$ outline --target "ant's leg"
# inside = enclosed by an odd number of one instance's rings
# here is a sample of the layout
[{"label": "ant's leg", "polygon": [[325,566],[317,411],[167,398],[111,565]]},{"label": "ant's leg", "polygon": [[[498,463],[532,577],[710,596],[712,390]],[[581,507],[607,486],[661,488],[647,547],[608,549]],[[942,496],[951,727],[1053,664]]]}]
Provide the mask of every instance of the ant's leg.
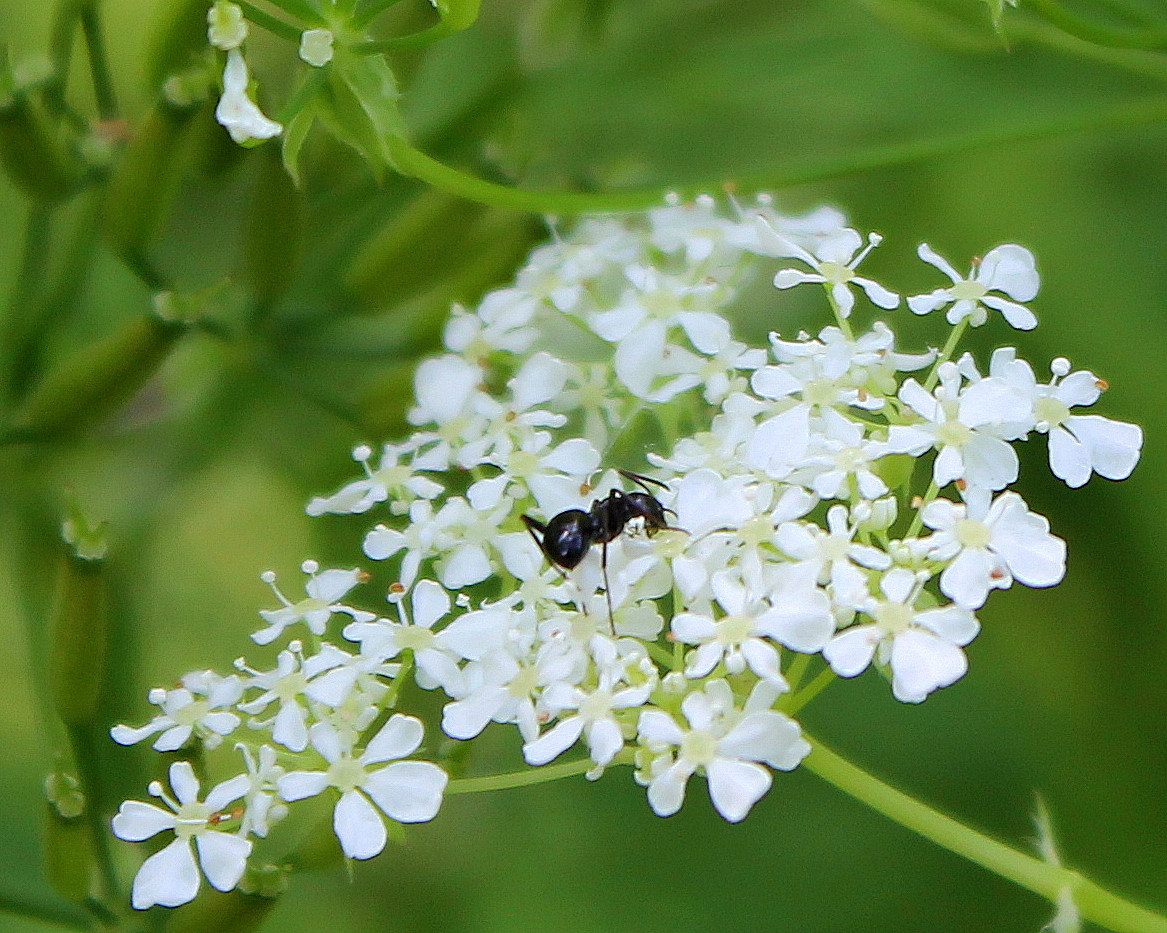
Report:
[{"label": "ant's leg", "polygon": [[615,636],[614,617],[611,593],[607,567],[607,557],[608,541],[602,543],[602,553],[601,562],[602,574],[604,582],[606,599],[609,616],[610,627],[612,635]]}]

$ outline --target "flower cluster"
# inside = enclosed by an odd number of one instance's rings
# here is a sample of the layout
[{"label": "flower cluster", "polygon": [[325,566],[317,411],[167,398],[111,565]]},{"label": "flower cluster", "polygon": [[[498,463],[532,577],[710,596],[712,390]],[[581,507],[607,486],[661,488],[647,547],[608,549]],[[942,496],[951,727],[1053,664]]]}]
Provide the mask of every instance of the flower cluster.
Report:
[{"label": "flower cluster", "polygon": [[[421,720],[394,710],[404,681],[445,694],[439,729],[452,740],[471,740],[493,722],[517,725],[526,762],[541,767],[579,744],[590,779],[614,765],[631,765],[653,811],[665,817],[681,808],[691,776],[704,776],[714,808],[731,822],[743,819],[781,771],[795,769],[812,748],[791,715],[830,681],[875,668],[900,701],[917,703],[963,676],[979,610],[994,588],[1055,585],[1064,573],[1065,544],[1010,486],[1019,478],[1015,443],[1046,433],[1052,471],[1071,485],[1129,475],[1140,453],[1140,428],[1078,411],[1098,400],[1104,382],[1058,358],[1046,382],[1011,347],[994,352],[986,367],[955,351],[960,333],[999,312],[1007,323],[1028,330],[1039,282],[1032,255],[1016,244],[995,247],[964,278],[927,246],[919,254],[953,281],[906,303],[917,314],[943,309],[954,328],[942,350],[904,353],[887,323],[851,330],[862,301],[894,310],[901,296],[854,270],[880,238],[860,236],[834,209],[783,217],[765,196],[727,213],[707,196],[632,216],[588,217],[532,254],[512,285],[489,293],[475,309],[455,308],[444,333],[446,352],[418,366],[409,439],[355,452],[364,476],[307,506],[309,514],[369,514],[363,570],[306,565],[306,597],[265,612],[255,641],[265,645],[294,633],[271,670],[191,674],[179,688],[150,695],[163,712],[142,729],[115,728],[121,743],[157,735],[156,749],[237,738],[246,768],[197,801],[197,783],[185,765],[172,767],[170,812],[130,800],[113,824],[118,836],[135,840],[173,829],[177,840],[144,863],[134,889],[134,906],[182,903],[198,889],[192,837],[208,880],[220,890],[238,883],[252,846],[295,801],[326,792],[335,800],[334,828],[346,856],[368,859],[386,844],[385,821],[422,822],[437,814],[448,775],[436,764],[411,758],[425,738]],[[767,267],[778,289],[821,284],[835,320],[816,335],[771,336],[765,349],[736,340],[729,316],[751,275]],[[389,599],[382,612],[347,604],[375,584]],[[659,438],[657,452],[644,453],[644,437]]]}]

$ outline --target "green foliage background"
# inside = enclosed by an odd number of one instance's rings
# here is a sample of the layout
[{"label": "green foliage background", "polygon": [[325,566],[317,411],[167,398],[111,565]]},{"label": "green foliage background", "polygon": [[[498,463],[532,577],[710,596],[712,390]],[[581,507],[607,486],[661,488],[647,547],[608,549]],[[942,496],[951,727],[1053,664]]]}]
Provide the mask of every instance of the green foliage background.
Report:
[{"label": "green foliage background", "polygon": [[[1024,449],[1020,490],[1071,545],[1066,582],[1049,592],[1016,588],[989,601],[966,678],[917,707],[898,704],[874,674],[834,686],[803,714],[808,730],[856,762],[957,817],[1018,844],[1030,837],[1035,793],[1048,802],[1067,862],[1132,899],[1167,910],[1167,672],[1164,346],[1167,341],[1167,54],[1100,49],[1066,37],[1022,11],[1004,49],[979,3],[924,6],[880,0],[486,0],[479,23],[426,52],[397,59],[407,120],[425,151],[486,176],[531,187],[606,190],[630,185],[770,187],[790,210],[832,201],[887,240],[863,269],[908,294],[937,284],[913,251],[924,240],[958,264],[1004,241],[1033,249],[1043,276],[1037,332],[1016,335],[996,320],[974,336],[983,348],[1012,342],[1039,367],[1060,354],[1110,381],[1100,412],[1144,425],[1144,458],[1131,480],[1068,490],[1047,474],[1042,440]],[[65,486],[111,531],[111,605],[122,637],[113,660],[106,723],[143,720],[145,690],[199,666],[226,670],[250,645],[256,610],[271,602],[258,573],[275,568],[292,591],[301,559],[354,564],[366,518],[306,519],[303,503],[354,475],[348,448],[396,430],[413,359],[433,346],[442,309],[504,279],[541,228],[530,217],[444,198],[392,262],[368,245],[426,189],[390,175],[379,185],[351,150],[317,137],[307,154],[299,253],[288,216],[251,196],[275,147],[238,151],[210,124],[202,171],[189,174],[151,252],[155,266],[178,288],[203,288],[244,268],[242,249],[260,249],[290,280],[267,309],[227,339],[184,337],[151,381],[115,416],[55,442],[0,447],[0,787],[0,893],[48,903],[55,897],[41,875],[42,780],[61,741],[37,682],[57,568],[53,537]],[[680,815],[659,820],[624,770],[601,779],[449,799],[437,819],[355,872],[300,875],[262,927],[265,932],[527,933],[626,931],[1038,931],[1050,905],[888,823],[803,771],[781,776],[745,823],[731,827],[713,813],[699,780]],[[85,287],[43,328],[37,365],[47,368],[148,309],[150,291],[103,240],[96,241]],[[139,128],[153,100],[146,79],[152,40],[177,3],[111,0],[102,9],[120,109]],[[29,200],[0,177],[0,285],[11,294],[26,240]],[[14,52],[46,49],[54,4],[32,0],[0,6],[0,34]],[[270,100],[285,87],[289,51],[259,38],[248,46]],[[126,796],[142,795],[147,755],[124,749],[108,780]],[[473,766],[504,770],[519,761],[513,729],[496,729]],[[821,319],[782,320],[761,301],[738,322],[755,339],[773,327],[818,329]],[[62,214],[100,227],[109,217],[77,197]],[[892,325],[922,342],[936,333],[900,309]],[[1,918],[0,929],[23,933],[53,928],[39,921]],[[59,236],[43,247],[49,272],[68,260]],[[84,88],[84,54],[78,54],[70,87]],[[33,303],[20,299],[5,312],[17,322]],[[257,202],[272,211],[247,233]],[[1167,20],[1167,8],[1147,1],[1146,15]],[[1112,9],[1082,9],[1106,21]]]}]

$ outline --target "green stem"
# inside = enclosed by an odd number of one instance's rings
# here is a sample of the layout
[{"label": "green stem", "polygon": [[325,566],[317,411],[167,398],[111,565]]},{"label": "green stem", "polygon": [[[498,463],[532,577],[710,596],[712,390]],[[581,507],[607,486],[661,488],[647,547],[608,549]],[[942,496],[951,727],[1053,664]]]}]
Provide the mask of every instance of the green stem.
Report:
[{"label": "green stem", "polygon": [[238,0],[239,5],[243,10],[248,21],[280,38],[298,45],[300,41],[302,30],[258,8],[244,0]]},{"label": "green stem", "polygon": [[[522,771],[482,777],[453,779],[449,783],[445,791],[446,795],[509,789],[534,785],[583,774],[595,767],[595,763],[589,759],[583,759],[578,761],[540,767]],[[622,764],[631,763],[631,759],[624,755],[619,755],[612,764]]]},{"label": "green stem", "polygon": [[930,392],[938,383],[940,366],[949,360],[954,352],[968,325],[970,319],[966,317],[954,326],[929,375],[924,384],[924,389]]},{"label": "green stem", "polygon": [[[792,716],[814,699],[820,692],[836,679],[836,673],[828,666],[818,674],[804,689],[797,691],[785,705],[780,707],[784,712]],[[809,659],[810,655],[804,656]]]},{"label": "green stem", "polygon": [[367,0],[367,2],[359,4],[351,23],[356,28],[363,29],[380,14],[400,2],[402,0]]},{"label": "green stem", "polygon": [[20,265],[8,300],[7,319],[3,344],[2,381],[0,385],[0,397],[15,401],[21,396],[23,388],[21,372],[28,362],[14,349],[24,345],[28,335],[28,309],[32,306],[47,275],[52,214],[48,207],[35,203],[30,206],[25,225],[25,231]]},{"label": "green stem", "polygon": [[110,832],[104,814],[105,795],[99,765],[100,753],[95,742],[92,728],[88,725],[68,727],[76,765],[87,800],[85,813],[94,840],[95,852],[105,897],[109,902],[116,902],[121,896],[120,885],[110,846]]},{"label": "green stem", "polygon": [[414,33],[383,40],[371,40],[354,45],[354,50],[363,54],[383,54],[407,49],[420,48],[445,38],[459,31],[445,22],[440,22],[432,26]]},{"label": "green stem", "polygon": [[960,856],[1055,903],[1062,892],[1069,888],[1076,906],[1084,918],[1120,933],[1167,933],[1167,917],[1142,908],[1105,890],[1077,872],[1018,851],[941,813],[877,779],[826,748],[808,736],[813,750],[802,764],[829,783],[892,820]]},{"label": "green stem", "polygon": [[86,43],[94,95],[99,116],[104,122],[116,119],[118,111],[108,59],[106,55],[97,0],[92,0],[83,5],[80,12],[81,24]]},{"label": "green stem", "polygon": [[[863,172],[930,160],[978,149],[1060,136],[1118,126],[1151,124],[1167,121],[1167,98],[1159,96],[1106,108],[1091,107],[1069,114],[1056,114],[1043,121],[1029,121],[1016,125],[996,123],[970,133],[959,133],[874,147],[859,153],[849,152],[832,159],[816,159],[806,164],[779,167],[737,178],[738,191],[784,188],[855,175]],[[438,162],[399,137],[387,141],[397,169],[448,193],[486,204],[518,210],[554,214],[572,214],[594,211],[642,210],[660,204],[667,192],[674,191],[686,198],[718,188],[721,182],[713,181],[683,186],[644,188],[595,193],[523,190],[483,180]],[[1167,62],[1158,62],[1156,75],[1167,80]]]}]

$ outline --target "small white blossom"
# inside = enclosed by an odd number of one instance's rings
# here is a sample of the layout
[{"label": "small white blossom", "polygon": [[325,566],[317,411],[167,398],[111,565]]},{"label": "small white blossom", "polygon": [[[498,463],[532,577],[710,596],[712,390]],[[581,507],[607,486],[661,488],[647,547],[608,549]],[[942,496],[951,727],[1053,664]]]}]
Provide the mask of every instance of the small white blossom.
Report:
[{"label": "small white blossom", "polygon": [[918,581],[912,571],[897,567],[885,574],[880,584],[883,598],[871,597],[861,610],[872,619],[871,623],[852,626],[835,635],[823,650],[823,656],[840,677],[853,677],[865,670],[874,658],[891,669],[894,696],[902,702],[921,703],[932,691],[954,683],[967,671],[967,659],[962,649],[976,636],[980,626],[970,611],[954,605],[920,611],[914,606],[918,593]]},{"label": "small white blossom", "polygon": [[138,801],[124,801],[112,821],[113,832],[120,839],[139,842],[169,829],[175,833],[174,840],[144,861],[135,877],[132,892],[132,906],[137,909],[145,909],[153,905],[175,907],[193,900],[200,887],[200,867],[213,887],[221,891],[231,891],[241,878],[252,847],[251,841],[216,828],[227,805],[248,793],[249,781],[247,775],[238,775],[211,788],[203,802],[198,801],[199,783],[189,762],[181,761],[170,765],[169,778],[174,797],[167,796],[160,782],[150,784],[149,793],[163,800],[169,810]]},{"label": "small white blossom", "polygon": [[117,724],[111,730],[111,737],[121,745],[133,744],[160,732],[152,747],[158,751],[174,751],[186,745],[195,735],[209,748],[217,747],[223,737],[234,731],[240,725],[240,717],[232,710],[243,694],[244,683],[235,675],[224,677],[208,670],[192,672],[183,676],[181,686],[170,690],[154,687],[148,696],[151,703],[161,708],[162,712],[141,728]]},{"label": "small white blossom", "polygon": [[707,777],[711,801],[719,813],[730,822],[740,822],[769,788],[773,779],[763,764],[779,770],[793,770],[811,750],[795,720],[771,709],[737,710],[725,708],[723,695],[729,691],[723,680],[709,684],[704,692],[689,693],[681,704],[689,728],[682,728],[669,713],[655,708],[642,711],[638,725],[639,739],[646,749],[658,756],[648,779],[648,800],[655,814],[666,817],[680,810],[689,777],[700,771]]},{"label": "small white blossom", "polygon": [[314,561],[304,561],[301,570],[310,576],[305,586],[307,597],[294,604],[275,586],[276,575],[268,570],[261,578],[271,586],[276,596],[284,605],[278,610],[261,610],[259,614],[269,625],[251,635],[256,644],[267,645],[281,634],[286,627],[300,621],[304,622],[312,633],[318,636],[323,635],[327,624],[333,614],[344,613],[358,621],[367,621],[376,618],[374,613],[344,605],[338,601],[365,578],[361,570],[329,569],[318,573],[319,565]]},{"label": "small white blossom", "polygon": [[[920,258],[936,267],[949,276],[953,284],[924,295],[909,297],[906,302],[915,314],[925,314],[951,303],[946,315],[948,322],[954,325],[966,318],[973,327],[986,323],[989,309],[1000,311],[1010,325],[1023,331],[1035,328],[1038,320],[1027,307],[1018,303],[1032,300],[1039,290],[1040,282],[1032,252],[1013,243],[996,247],[988,252],[982,260],[975,262],[969,278],[962,277],[949,263],[926,244],[920,244],[918,251]],[[994,294],[994,290],[1009,295],[1012,301]]]},{"label": "small white blossom", "polygon": [[1043,587],[1058,584],[1064,575],[1066,547],[1063,540],[1050,534],[1048,520],[1028,510],[1023,499],[1012,491],[999,495],[990,506],[987,494],[973,496],[966,506],[939,498],[923,508],[922,521],[937,532],[927,540],[933,557],[947,563],[940,577],[940,590],[958,605],[968,609],[976,609],[983,605],[991,588],[1008,588],[1015,578],[1027,586]]},{"label": "small white blossom", "polygon": [[824,238],[810,251],[778,233],[763,219],[759,218],[757,226],[761,242],[773,255],[799,259],[816,271],[809,273],[794,269],[782,269],[775,276],[774,285],[782,290],[806,283],[819,283],[828,287],[832,299],[841,317],[848,318],[854,306],[855,297],[849,286],[854,285],[862,289],[873,304],[885,309],[898,307],[900,296],[871,279],[856,275],[854,269],[870,251],[882,241],[882,237],[875,233],[869,234],[866,248],[858,232],[848,227]]},{"label": "small white blossom", "polygon": [[425,822],[437,814],[448,778],[445,772],[434,763],[404,759],[419,747],[425,731],[419,719],[395,713],[368,743],[360,755],[354,756],[352,748],[331,724],[315,723],[310,732],[311,744],[329,765],[327,771],[294,771],[281,776],[277,782],[281,797],[290,802],[317,795],[332,786],[341,794],[334,810],[333,826],[345,855],[350,858],[365,859],[375,856],[385,847],[387,832],[381,813],[400,823]]}]

